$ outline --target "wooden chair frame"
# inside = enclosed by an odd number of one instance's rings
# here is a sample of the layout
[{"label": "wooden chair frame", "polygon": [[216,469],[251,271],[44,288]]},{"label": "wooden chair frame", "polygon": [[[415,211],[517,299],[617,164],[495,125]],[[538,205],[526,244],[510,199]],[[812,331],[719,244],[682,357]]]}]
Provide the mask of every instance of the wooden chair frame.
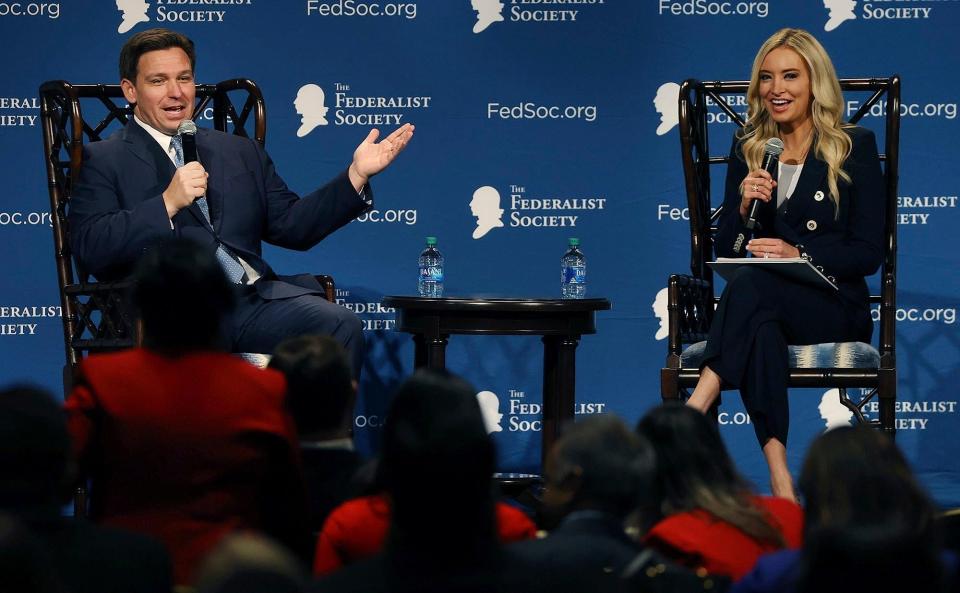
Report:
[{"label": "wooden chair frame", "polygon": [[[682,367],[681,354],[685,345],[706,340],[718,298],[714,295],[712,270],[706,263],[713,260],[713,240],[722,206],[712,212],[710,166],[728,164],[730,155],[711,156],[708,138],[707,112],[711,102],[741,128],[745,122],[729,103],[727,96],[745,94],[748,81],[726,81],[704,82],[690,79],[681,84],[679,103],[680,142],[690,224],[690,275],[670,275],[668,282],[668,306],[669,334],[666,362],[661,371],[661,396],[664,401],[689,397],[689,390],[699,381],[699,368]],[[900,112],[900,78],[896,75],[886,78],[840,79],[841,90],[872,93],[848,121],[855,124],[886,96],[884,152],[879,156],[884,164],[886,216],[884,254],[881,272],[880,294],[871,294],[870,302],[880,304],[879,345],[880,364],[875,368],[790,368],[788,375],[788,387],[839,389],[841,402],[862,423],[868,422],[863,412],[866,405],[876,397],[879,404],[879,418],[868,421],[891,435],[895,434],[895,409],[897,382],[895,350],[897,221],[897,202]],[[849,388],[869,389],[856,402],[846,394]]]}]

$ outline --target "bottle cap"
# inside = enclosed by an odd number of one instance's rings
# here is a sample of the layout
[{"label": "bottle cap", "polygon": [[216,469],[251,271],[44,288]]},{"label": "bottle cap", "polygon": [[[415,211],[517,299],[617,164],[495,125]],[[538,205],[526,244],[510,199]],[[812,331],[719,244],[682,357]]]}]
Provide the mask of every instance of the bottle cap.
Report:
[{"label": "bottle cap", "polygon": [[437,244],[437,238],[432,236],[428,236],[427,238],[426,236],[426,245],[431,246],[433,246]]},{"label": "bottle cap", "polygon": [[569,246],[578,246],[580,242],[578,238],[570,238],[568,239],[569,243],[568,242]]}]

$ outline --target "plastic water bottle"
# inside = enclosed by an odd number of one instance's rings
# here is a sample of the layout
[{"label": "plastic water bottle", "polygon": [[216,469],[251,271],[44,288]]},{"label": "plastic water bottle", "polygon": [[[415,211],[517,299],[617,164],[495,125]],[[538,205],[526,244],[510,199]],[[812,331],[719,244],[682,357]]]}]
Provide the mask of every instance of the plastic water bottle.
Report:
[{"label": "plastic water bottle", "polygon": [[444,258],[436,247],[437,241],[436,237],[426,237],[426,249],[420,254],[419,261],[418,294],[422,297],[438,298],[443,296],[444,268]]},{"label": "plastic water bottle", "polygon": [[563,299],[583,299],[586,293],[586,269],[585,258],[579,247],[579,239],[570,237],[568,250],[561,259],[561,291]]}]

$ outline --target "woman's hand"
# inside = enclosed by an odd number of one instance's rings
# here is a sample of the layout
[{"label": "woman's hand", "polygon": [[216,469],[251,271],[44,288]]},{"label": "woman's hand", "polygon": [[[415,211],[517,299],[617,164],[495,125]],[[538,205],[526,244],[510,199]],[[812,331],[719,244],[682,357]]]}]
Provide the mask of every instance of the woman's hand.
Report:
[{"label": "woman's hand", "polygon": [[800,256],[798,249],[792,245],[780,239],[772,238],[754,238],[748,242],[746,248],[751,253],[756,257],[769,258],[795,258]]},{"label": "woman's hand", "polygon": [[742,197],[739,210],[742,219],[746,218],[752,201],[758,199],[766,202],[771,199],[773,189],[776,187],[777,183],[768,172],[762,169],[758,169],[749,173],[741,183],[741,195]]}]

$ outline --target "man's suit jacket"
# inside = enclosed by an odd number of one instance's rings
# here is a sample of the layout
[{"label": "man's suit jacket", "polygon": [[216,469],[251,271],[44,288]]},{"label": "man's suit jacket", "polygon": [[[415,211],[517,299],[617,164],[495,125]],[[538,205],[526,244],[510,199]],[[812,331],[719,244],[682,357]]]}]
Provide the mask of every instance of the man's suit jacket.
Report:
[{"label": "man's suit jacket", "polygon": [[319,533],[328,515],[337,507],[349,499],[363,495],[363,483],[355,477],[362,465],[360,456],[353,450],[340,448],[312,448],[306,443],[301,443],[301,456],[308,497],[310,516],[309,522],[311,530],[315,533]]},{"label": "man's suit jacket", "polygon": [[623,570],[640,552],[642,548],[625,534],[623,520],[613,515],[591,511],[580,511],[569,514],[546,538],[521,542],[512,545],[507,549],[523,560],[536,566],[539,573],[562,574],[567,579],[580,583],[584,591],[608,590],[614,588]]},{"label": "man's suit jacket", "polygon": [[[797,247],[802,256],[835,281],[846,304],[862,310],[868,307],[868,292],[865,277],[874,274],[882,263],[884,237],[885,191],[875,137],[872,131],[857,126],[845,129],[852,139],[852,150],[843,167],[851,179],[850,183],[838,177],[839,213],[835,215],[834,203],[829,196],[826,163],[816,158],[811,150],[804,164],[792,197],[777,208],[775,199],[760,205],[758,219],[762,229],[756,237],[778,237]],[[733,244],[738,233],[745,228],[739,213],[741,199],[740,184],[749,172],[735,137],[727,173],[724,205],[715,242],[715,250],[718,257],[734,257]]]},{"label": "man's suit jacket", "polygon": [[174,236],[188,238],[215,250],[218,240],[242,258],[264,278],[256,284],[262,298],[283,298],[319,291],[319,285],[309,277],[278,278],[262,258],[261,241],[288,248],[305,251],[370,207],[351,185],[346,172],[302,199],[289,189],[276,172],[273,162],[255,140],[201,128],[197,133],[198,158],[209,174],[207,198],[213,223],[212,229],[195,203],[174,215],[172,230],[162,196],[176,170],[167,153],[132,117],[126,127],[105,140],[84,145],[84,160],[70,202],[71,247],[81,269],[103,281],[116,280],[127,276],[138,258],[148,248]]},{"label": "man's suit jacket", "polygon": [[312,545],[294,427],[284,405],[286,383],[280,372],[257,369],[232,355],[204,351],[169,358],[143,348],[85,358],[66,403],[67,423],[82,472],[91,479],[91,517],[101,523],[150,534],[165,543],[174,561],[175,584],[191,584],[198,564],[225,534],[238,530],[257,529],[271,535],[308,560]]}]

